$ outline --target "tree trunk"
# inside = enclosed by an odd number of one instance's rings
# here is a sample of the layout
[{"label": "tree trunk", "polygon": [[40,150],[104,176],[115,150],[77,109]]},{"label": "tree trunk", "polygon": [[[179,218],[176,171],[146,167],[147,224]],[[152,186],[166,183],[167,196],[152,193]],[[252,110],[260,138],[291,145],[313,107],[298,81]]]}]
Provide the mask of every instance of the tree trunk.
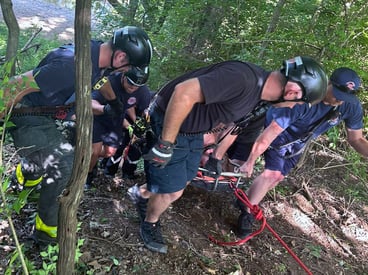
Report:
[{"label": "tree trunk", "polygon": [[[280,15],[286,0],[279,0],[273,14],[272,18],[265,35],[265,38],[267,38],[269,34],[274,32],[276,29],[278,22],[280,18]],[[263,59],[266,47],[267,49],[269,42],[269,40],[267,39],[262,43],[260,52],[258,57],[260,58],[258,59]]]},{"label": "tree trunk", "polygon": [[63,274],[67,275],[74,274],[76,245],[77,212],[83,192],[91,155],[92,114],[91,103],[91,73],[92,69],[91,60],[90,36],[91,24],[91,0],[76,0],[75,24],[76,84],[76,118],[77,116],[76,143],[73,170],[70,180],[60,199],[60,205],[58,225],[58,230],[59,246],[60,250],[57,265],[57,274]]},{"label": "tree trunk", "polygon": [[[13,6],[11,0],[0,0],[0,1],[3,17],[8,29],[8,38],[6,54],[5,59],[7,61],[9,61],[16,56],[18,48],[19,41],[20,29],[16,18],[12,7]],[[15,62],[14,62],[11,70],[10,75],[11,76],[15,75]]]}]

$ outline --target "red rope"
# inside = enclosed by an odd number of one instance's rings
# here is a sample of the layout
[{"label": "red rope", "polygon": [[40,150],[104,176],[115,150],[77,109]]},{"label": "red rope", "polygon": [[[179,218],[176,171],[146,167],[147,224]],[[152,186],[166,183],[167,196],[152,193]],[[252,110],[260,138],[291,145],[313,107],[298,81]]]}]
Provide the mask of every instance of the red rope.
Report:
[{"label": "red rope", "polygon": [[250,214],[254,215],[255,219],[261,221],[262,223],[260,228],[245,238],[241,240],[232,242],[224,242],[217,240],[212,236],[210,234],[209,238],[212,242],[218,245],[225,246],[232,246],[239,245],[243,244],[255,236],[261,233],[264,229],[266,227],[276,238],[288,252],[306,272],[307,274],[312,275],[311,271],[307,267],[298,257],[288,246],[268,223],[267,223],[265,218],[261,209],[258,205],[252,205],[248,198],[243,190],[234,186],[234,184],[230,183],[231,188],[233,188],[235,196],[245,205],[250,209]]}]

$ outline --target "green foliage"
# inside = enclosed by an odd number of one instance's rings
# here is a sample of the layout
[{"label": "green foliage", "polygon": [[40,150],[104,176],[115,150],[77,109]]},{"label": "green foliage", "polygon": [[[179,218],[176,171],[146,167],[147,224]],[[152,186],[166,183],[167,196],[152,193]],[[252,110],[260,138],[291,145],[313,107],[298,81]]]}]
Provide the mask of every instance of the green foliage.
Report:
[{"label": "green foliage", "polygon": [[[59,250],[59,245],[48,245],[44,250],[40,251],[40,261],[41,263],[39,267],[33,262],[26,258],[25,259],[26,266],[29,274],[39,275],[43,275],[56,274],[56,270]],[[93,274],[93,271],[89,270],[87,266],[80,262],[79,260],[82,254],[80,250],[84,243],[84,239],[78,239],[75,256],[76,270],[78,270],[79,274]],[[9,261],[7,269],[5,274],[14,274],[14,271],[19,270],[21,264],[19,260],[19,255],[18,251],[14,251],[9,257]],[[25,254],[28,250],[22,246],[22,253]],[[112,259],[115,266],[119,264],[116,259]]]},{"label": "green foliage", "polygon": [[157,90],[165,83],[175,77],[188,71],[208,64],[225,60],[234,59],[250,61],[271,69],[279,68],[283,60],[296,55],[308,55],[319,59],[329,73],[338,66],[349,66],[358,71],[362,76],[363,80],[368,80],[367,60],[368,44],[368,24],[365,18],[368,8],[363,1],[355,1],[347,4],[330,0],[286,1],[275,20],[274,25],[270,26],[279,1],[275,0],[261,1],[240,1],[236,0],[222,1],[217,0],[209,1],[186,0],[184,5],[182,1],[173,1],[154,0],[150,1],[124,1],[114,9],[105,2],[93,1],[99,23],[95,31],[105,39],[110,37],[113,29],[126,25],[138,25],[145,29],[153,42],[155,53],[152,63],[149,85],[153,90]]},{"label": "green foliage", "polygon": [[312,245],[307,245],[305,249],[310,255],[311,256],[312,256],[318,259],[321,258],[322,247],[318,245],[316,245],[310,244]]},{"label": "green foliage", "polygon": [[[21,264],[19,259],[20,257],[18,250],[15,250],[9,257],[8,267],[7,268],[5,272],[5,275],[9,275],[14,274],[15,271],[18,271]],[[26,269],[29,271],[31,270],[35,270],[35,267],[34,263],[30,261],[26,258],[25,261],[26,265]],[[25,249],[23,245],[21,247],[21,253],[23,254],[25,253]]]},{"label": "green foliage", "polygon": [[[44,56],[51,50],[61,45],[62,43],[56,40],[49,40],[44,38],[40,36],[38,36],[32,41],[31,45],[39,45],[39,47],[33,47],[26,51],[18,54],[16,61],[16,74],[19,74],[35,68]],[[5,56],[7,43],[7,28],[4,23],[0,23],[0,56]],[[19,50],[24,47],[30,38],[36,32],[36,28],[31,28],[20,32],[19,46]],[[11,60],[6,66],[12,66],[12,61]],[[2,71],[1,74],[2,76],[4,71]]]}]

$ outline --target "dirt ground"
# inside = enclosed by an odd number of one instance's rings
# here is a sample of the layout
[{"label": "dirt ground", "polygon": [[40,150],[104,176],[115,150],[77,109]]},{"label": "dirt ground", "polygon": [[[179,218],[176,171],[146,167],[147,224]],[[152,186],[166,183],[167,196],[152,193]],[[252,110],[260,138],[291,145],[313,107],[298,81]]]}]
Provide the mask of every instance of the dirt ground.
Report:
[{"label": "dirt ground", "polygon": [[[101,172],[95,182],[96,188],[85,192],[78,213],[78,218],[82,225],[77,237],[86,240],[81,248],[81,262],[96,274],[246,274],[307,274],[302,265],[313,274],[368,274],[367,256],[368,252],[368,208],[365,202],[357,200],[359,194],[352,191],[364,190],[359,195],[367,199],[367,185],[354,176],[348,169],[349,165],[338,155],[315,144],[301,170],[292,173],[275,192],[271,192],[260,206],[267,223],[301,262],[294,258],[267,227],[258,235],[242,245],[232,246],[221,246],[210,241],[209,236],[219,241],[236,241],[234,230],[239,211],[234,205],[235,197],[232,189],[226,183],[220,184],[217,191],[210,191],[201,187],[197,180],[187,188],[182,198],[175,202],[163,216],[161,222],[164,236],[169,246],[168,254],[164,255],[152,252],[145,248],[139,236],[139,221],[136,210],[126,195],[127,189],[134,184],[141,184],[145,182],[142,172],[136,180],[122,180],[119,173],[114,179],[106,179]],[[36,203],[29,203],[19,215],[12,215],[20,242],[25,242],[32,229],[32,215],[36,209]],[[0,239],[2,243],[0,253],[0,274],[4,271],[10,254],[5,244],[10,245],[10,251],[15,247],[6,220],[0,224]],[[37,263],[39,260],[37,248],[25,253],[28,257]],[[238,186],[244,190],[248,184],[244,181]],[[261,229],[261,222],[256,222],[255,230]],[[77,274],[87,274],[85,269]],[[212,188],[214,184],[209,184],[207,188]]]}]

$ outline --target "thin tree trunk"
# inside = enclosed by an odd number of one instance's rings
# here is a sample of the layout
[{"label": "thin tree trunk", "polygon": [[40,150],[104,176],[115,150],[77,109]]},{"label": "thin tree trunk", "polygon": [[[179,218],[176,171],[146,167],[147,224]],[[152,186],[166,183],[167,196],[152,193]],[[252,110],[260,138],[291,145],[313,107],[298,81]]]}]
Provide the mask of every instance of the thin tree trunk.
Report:
[{"label": "thin tree trunk", "polygon": [[[0,0],[1,8],[4,20],[7,26],[8,30],[8,38],[6,54],[5,59],[7,61],[9,61],[16,56],[18,49],[20,30],[19,26],[12,7],[13,7],[11,0]],[[11,70],[10,75],[11,76],[15,75],[15,62],[14,62]]]},{"label": "thin tree trunk", "polygon": [[[287,0],[279,0],[273,14],[272,18],[265,35],[265,38],[267,38],[269,34],[274,32],[276,29],[277,25],[279,21],[281,12],[286,1]],[[260,58],[258,59],[263,59],[265,51],[269,44],[268,39],[262,43],[260,52],[258,57]]]},{"label": "thin tree trunk", "polygon": [[76,0],[75,25],[76,75],[76,113],[77,119],[76,140],[76,145],[73,170],[71,178],[60,199],[60,205],[58,225],[58,230],[59,246],[60,250],[57,265],[57,274],[66,274],[64,275],[76,274],[74,270],[75,264],[75,256],[77,240],[76,238],[77,220],[77,212],[83,192],[91,155],[92,112],[91,107],[91,99],[90,95],[91,87],[91,73],[92,69],[91,60],[90,36],[91,24],[91,0]]}]

